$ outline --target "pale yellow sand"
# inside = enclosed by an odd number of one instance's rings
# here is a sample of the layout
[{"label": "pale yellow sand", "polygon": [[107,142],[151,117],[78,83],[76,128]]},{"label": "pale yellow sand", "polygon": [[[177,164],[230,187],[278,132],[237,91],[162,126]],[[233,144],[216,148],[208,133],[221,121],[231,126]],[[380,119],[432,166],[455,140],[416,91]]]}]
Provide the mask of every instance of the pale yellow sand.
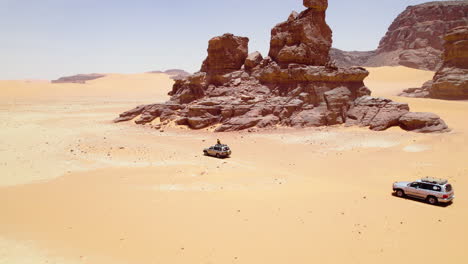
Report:
[{"label": "pale yellow sand", "polygon": [[[124,101],[145,99],[151,101],[152,98],[168,99],[167,93],[169,92],[168,88],[174,83],[167,74],[158,74],[144,73],[142,74],[106,74],[105,77],[89,81],[84,84],[75,84],[71,83],[63,84],[55,84],[42,80],[12,81],[6,81],[0,80],[0,100],[4,102],[8,101],[12,102],[19,101],[33,100],[33,102],[49,100],[58,100],[61,102],[69,102],[73,100],[88,101],[94,99],[99,101],[114,100]],[[159,88],[164,86],[164,90]]]},{"label": "pale yellow sand", "polygon": [[[366,129],[337,127],[300,130],[284,129],[254,134],[240,133],[215,134],[204,131],[190,131],[174,128],[161,132],[130,123],[114,124],[110,122],[117,114],[140,103],[163,101],[172,82],[164,77],[161,81],[117,75],[93,82],[94,90],[80,100],[78,92],[65,85],[72,96],[51,102],[13,92],[0,105],[0,207],[2,212],[0,219],[0,263],[272,263],[422,263],[421,258],[427,263],[465,263],[468,258],[466,248],[468,209],[468,162],[468,124],[465,117],[468,112],[468,103],[425,99],[391,98],[409,103],[413,111],[432,111],[442,116],[453,130],[449,133],[427,135],[404,132],[397,128],[382,132],[373,132]],[[396,198],[391,195],[391,185],[394,181],[416,179],[424,176],[447,177],[453,183],[457,197],[455,203],[447,207],[434,207],[420,202]],[[432,77],[432,73],[397,67],[370,69],[371,75],[367,83],[377,96],[391,96],[406,88],[421,84]],[[214,143],[218,137],[233,148],[233,157],[221,160],[202,156],[202,148]],[[117,76],[129,80],[131,89],[138,87],[152,87],[129,100],[120,93],[102,97],[100,88],[112,91],[111,87],[125,87]],[[24,89],[32,89],[38,84],[21,84]],[[0,82],[0,91],[6,90],[5,82]]]}]

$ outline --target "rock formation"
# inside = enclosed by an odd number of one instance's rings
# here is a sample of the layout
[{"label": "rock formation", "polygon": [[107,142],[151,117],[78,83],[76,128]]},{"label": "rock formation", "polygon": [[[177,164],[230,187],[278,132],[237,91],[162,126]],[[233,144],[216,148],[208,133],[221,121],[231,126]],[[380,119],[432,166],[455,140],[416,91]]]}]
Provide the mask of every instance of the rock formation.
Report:
[{"label": "rock formation", "polygon": [[437,70],[442,63],[441,57],[443,50],[443,36],[451,29],[460,26],[468,25],[468,1],[440,1],[436,2],[431,2],[409,7],[396,18],[389,28],[387,33],[381,40],[378,49],[372,55],[367,52],[346,52],[339,50],[333,50],[332,57],[338,66],[392,66],[401,65],[413,68],[428,70]]},{"label": "rock formation", "polygon": [[82,84],[86,83],[86,81],[94,80],[100,78],[105,77],[105,75],[93,73],[94,74],[80,74],[72,76],[62,77],[56,80],[52,80],[51,83],[78,83]]},{"label": "rock formation", "polygon": [[154,74],[160,73],[164,73],[170,76],[170,78],[174,80],[181,79],[182,79],[190,75],[192,75],[191,74],[183,70],[179,69],[168,69],[170,70],[162,71],[151,71],[147,73],[156,73]]},{"label": "rock formation", "polygon": [[240,37],[229,34],[223,34],[225,35],[213,38],[209,41],[208,54],[207,58],[204,61],[200,71],[206,73],[207,81],[210,84],[221,85],[225,83],[224,75],[241,69],[248,55],[248,45],[249,39],[245,37]]},{"label": "rock formation", "polygon": [[432,87],[430,91],[431,97],[435,98],[456,99],[468,99],[468,26],[463,26],[452,29],[444,38],[445,42],[444,47],[445,48],[443,57],[444,63],[442,67],[437,71],[434,77]]},{"label": "rock formation", "polygon": [[332,32],[325,20],[325,11],[328,6],[328,2],[324,0],[304,0],[304,5],[309,9],[299,14],[293,11],[288,20],[275,26],[271,32],[271,38],[269,56],[282,67],[287,67],[289,64],[294,63],[319,66],[324,65],[329,61],[329,52],[332,42]]},{"label": "rock formation", "polygon": [[358,67],[338,68],[329,62],[329,52],[331,45],[331,30],[325,22],[325,11],[328,5],[327,0],[313,1],[304,0],[306,10],[300,13],[292,13],[286,22],[281,23],[273,28],[269,56],[263,58],[259,52],[248,54],[248,39],[228,34],[209,40],[208,55],[199,72],[180,80],[176,80],[170,95],[170,101],[162,104],[143,105],[122,114],[114,122],[121,122],[135,119],[136,124],[147,124],[158,118],[163,126],[172,122],[195,129],[213,127],[218,132],[280,126],[303,127],[311,127],[341,124],[367,126],[375,130],[383,130],[389,127],[401,125],[400,118],[409,113],[408,105],[393,102],[387,99],[370,97],[370,91],[362,81],[369,75],[365,69]]},{"label": "rock formation", "polygon": [[444,38],[445,42],[444,44],[443,65],[436,73],[433,80],[427,82],[420,88],[413,88],[407,89],[399,95],[409,97],[436,98],[441,99],[468,99],[468,26],[463,26],[452,29]]},{"label": "rock formation", "polygon": [[367,63],[371,57],[375,56],[376,55],[376,51],[345,51],[334,48],[333,47],[330,51],[330,56],[332,61],[334,61],[336,65],[341,67],[364,66],[370,66]]},{"label": "rock formation", "polygon": [[418,112],[416,113],[408,113],[400,117],[399,122],[401,127],[406,130],[411,131],[425,133],[443,131],[447,129],[447,125],[440,118],[440,117],[432,113],[426,113]]}]

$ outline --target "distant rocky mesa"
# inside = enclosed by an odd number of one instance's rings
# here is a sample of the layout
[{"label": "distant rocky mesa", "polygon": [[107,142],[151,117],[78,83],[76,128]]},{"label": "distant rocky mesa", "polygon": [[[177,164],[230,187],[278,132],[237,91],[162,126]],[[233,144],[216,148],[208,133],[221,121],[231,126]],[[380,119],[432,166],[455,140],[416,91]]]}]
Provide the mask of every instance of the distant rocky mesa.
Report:
[{"label": "distant rocky mesa", "polygon": [[82,84],[86,83],[86,81],[94,80],[99,78],[106,77],[104,76],[106,75],[93,73],[94,74],[80,74],[72,76],[62,77],[56,80],[52,80],[51,83],[77,83]]},{"label": "distant rocky mesa", "polygon": [[147,73],[162,73],[166,74],[170,76],[170,78],[175,80],[178,79],[182,79],[190,75],[191,74],[183,70],[179,69],[168,69],[170,70],[162,71],[151,71]]},{"label": "distant rocky mesa", "polygon": [[381,40],[378,49],[374,51],[362,52],[351,52],[332,49],[331,56],[338,66],[395,66],[400,65],[418,69],[431,70],[436,70],[442,65],[443,37],[451,29],[460,26],[464,26],[468,25],[468,1],[440,1],[438,2],[431,2],[409,7],[396,18],[389,28],[387,33]]},{"label": "distant rocky mesa", "polygon": [[370,96],[370,91],[362,82],[369,74],[365,69],[358,67],[336,67],[330,63],[329,53],[332,42],[332,32],[325,21],[325,14],[328,4],[326,0],[304,0],[304,6],[308,8],[300,13],[293,12],[286,21],[277,25],[272,29],[269,56],[264,58],[259,52],[248,53],[248,38],[227,34],[210,39],[208,47],[208,55],[199,72],[175,82],[168,102],[159,104],[143,105],[122,114],[113,121],[118,122],[133,120],[138,124],[147,124],[158,118],[163,127],[171,122],[195,129],[214,127],[217,132],[242,130],[253,128],[269,128],[278,126],[301,127],[315,127],[341,124],[367,126],[374,130],[384,130],[392,126],[400,126],[404,129],[421,132],[443,131],[447,129],[445,123],[434,114],[420,113],[409,113],[408,105]]},{"label": "distant rocky mesa", "polygon": [[461,99],[468,99],[468,26],[463,26],[452,29],[444,38],[445,42],[444,44],[443,65],[436,73],[433,80],[427,82],[420,88],[413,88],[407,89],[399,96],[427,98],[448,99],[458,100]]}]

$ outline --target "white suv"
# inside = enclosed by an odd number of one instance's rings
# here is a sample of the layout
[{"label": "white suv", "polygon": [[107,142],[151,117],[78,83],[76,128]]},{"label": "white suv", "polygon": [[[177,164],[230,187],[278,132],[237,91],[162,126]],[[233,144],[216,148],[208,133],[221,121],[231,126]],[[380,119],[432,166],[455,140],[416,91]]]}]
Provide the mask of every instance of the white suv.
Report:
[{"label": "white suv", "polygon": [[451,202],[454,198],[454,192],[452,187],[447,180],[438,179],[432,178],[424,178],[413,182],[395,182],[393,185],[393,189],[395,193],[398,197],[403,197],[408,196],[424,200],[433,205],[440,203],[447,203]]},{"label": "white suv", "polygon": [[205,155],[214,156],[218,158],[226,158],[230,156],[231,155],[231,151],[229,147],[227,145],[221,144],[215,144],[217,145],[204,149],[203,151]]}]

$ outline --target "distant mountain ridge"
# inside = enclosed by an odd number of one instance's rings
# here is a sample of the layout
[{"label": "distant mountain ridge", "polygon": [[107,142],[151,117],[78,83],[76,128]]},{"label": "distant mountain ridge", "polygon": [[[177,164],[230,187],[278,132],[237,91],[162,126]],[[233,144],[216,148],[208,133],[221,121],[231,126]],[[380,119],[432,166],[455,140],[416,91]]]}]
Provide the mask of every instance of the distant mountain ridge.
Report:
[{"label": "distant mountain ridge", "polygon": [[338,49],[332,49],[330,55],[337,65],[342,66],[395,66],[399,65],[426,70],[436,70],[442,65],[443,39],[447,32],[455,27],[468,25],[468,1],[440,1],[430,2],[408,7],[393,21],[386,34],[380,41],[378,49],[374,51],[356,52],[343,51]]},{"label": "distant mountain ridge", "polygon": [[91,73],[93,74],[81,74],[70,76],[62,77],[56,80],[52,80],[51,83],[78,83],[83,84],[87,81],[98,79],[107,76],[103,74]]},{"label": "distant mountain ridge", "polygon": [[177,79],[181,79],[190,75],[191,75],[190,73],[180,69],[168,69],[170,70],[160,71],[151,71],[147,73],[164,73],[170,75],[172,79],[177,80]]},{"label": "distant mountain ridge", "polygon": [[[84,84],[88,81],[89,81],[101,78],[107,76],[104,74],[93,73],[89,74],[80,74],[69,76],[61,77],[55,80],[52,80],[51,83],[73,83]],[[151,71],[147,73],[161,73],[169,75],[171,79],[178,80],[190,75],[190,73],[180,69],[168,69],[170,70],[162,71]]]}]

